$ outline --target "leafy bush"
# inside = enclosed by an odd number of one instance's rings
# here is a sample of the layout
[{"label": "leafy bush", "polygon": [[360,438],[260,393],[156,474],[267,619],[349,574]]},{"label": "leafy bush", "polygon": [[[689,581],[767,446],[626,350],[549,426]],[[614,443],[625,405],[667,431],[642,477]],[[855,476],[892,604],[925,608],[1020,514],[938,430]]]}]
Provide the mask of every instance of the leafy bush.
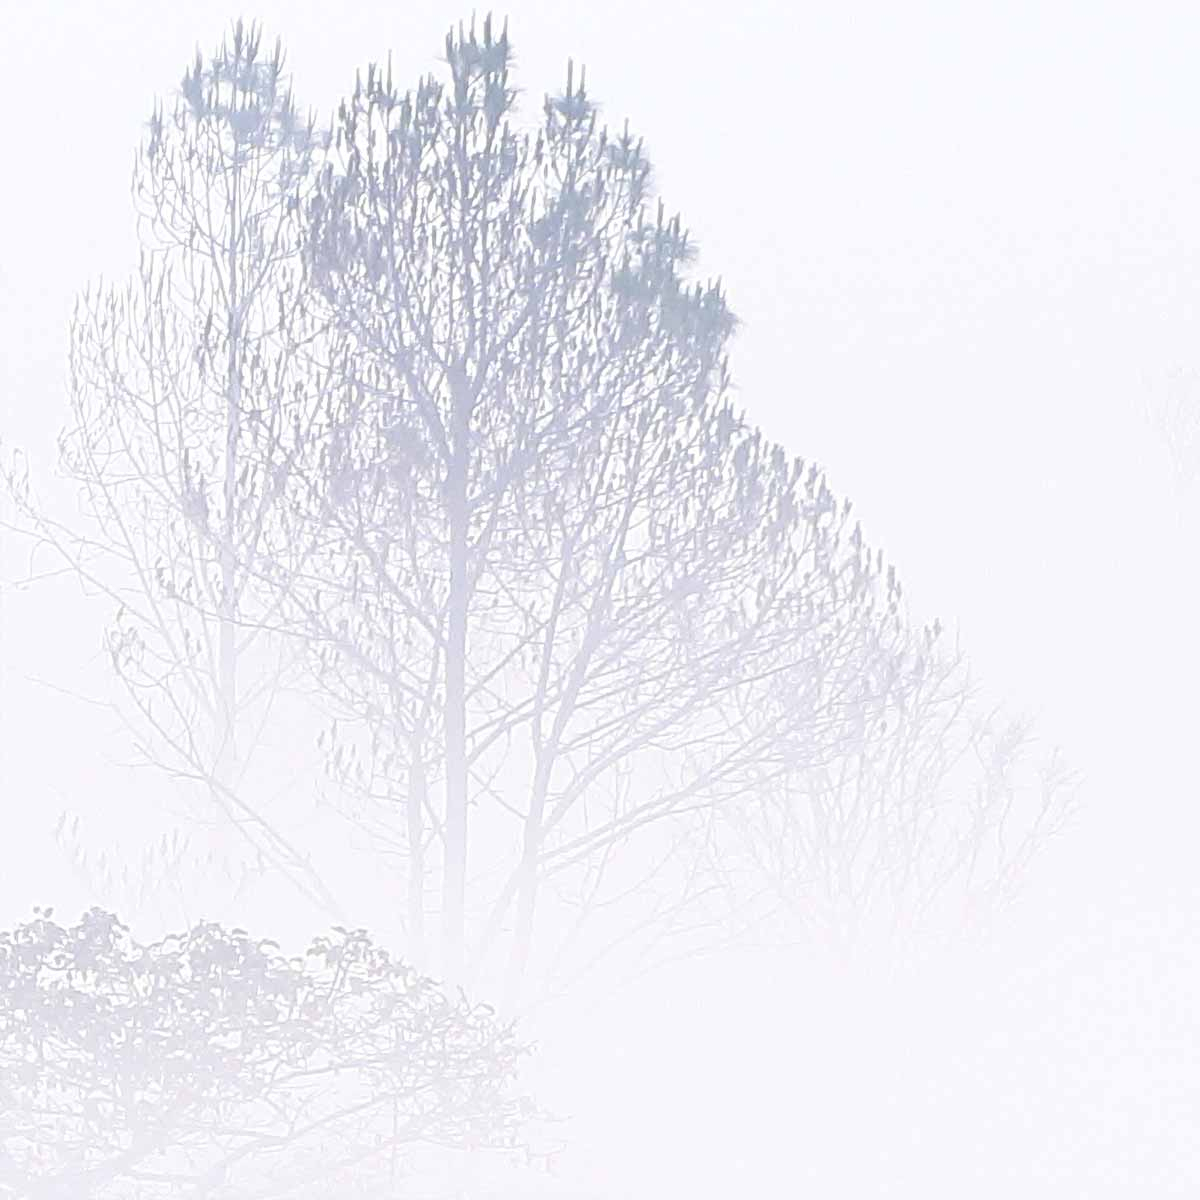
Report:
[{"label": "leafy bush", "polygon": [[0,1196],[147,1197],[188,1192],[205,1197],[378,1194],[403,1175],[406,1154],[422,1144],[464,1147],[513,1147],[532,1106],[512,1090],[523,1048],[487,1007],[454,998],[379,947],[360,929],[316,938],[303,957],[287,958],[274,943],[207,923],[149,945],[139,944],[115,915],[93,909],[71,928],[54,923],[51,910],[35,910],[35,919],[0,935]]}]

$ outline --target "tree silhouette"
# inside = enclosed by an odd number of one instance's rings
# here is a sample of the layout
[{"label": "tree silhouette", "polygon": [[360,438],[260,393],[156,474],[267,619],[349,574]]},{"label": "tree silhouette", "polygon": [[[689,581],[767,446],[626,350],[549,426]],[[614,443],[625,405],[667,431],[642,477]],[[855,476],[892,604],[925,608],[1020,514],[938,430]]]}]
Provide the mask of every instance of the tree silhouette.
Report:
[{"label": "tree silhouette", "polygon": [[[386,69],[371,66],[338,112],[332,153],[302,211],[306,274],[346,369],[298,476],[306,481],[295,508],[317,529],[300,540],[328,547],[305,586],[288,595],[300,628],[318,649],[318,676],[351,717],[366,718],[367,744],[339,741],[334,766],[357,791],[384,802],[383,828],[407,875],[406,935],[422,957],[431,911],[440,923],[441,966],[453,979],[501,959],[511,1003],[530,969],[537,913],[546,909],[538,976],[572,974],[598,952],[583,934],[597,916],[624,909],[618,936],[656,939],[724,875],[697,871],[696,841],[715,807],[730,813],[769,794],[803,809],[818,771],[838,771],[886,727],[886,716],[934,678],[966,688],[928,632],[907,629],[895,572],[867,547],[816,467],[791,458],[748,426],[731,403],[727,345],[736,323],[719,284],[686,281],[694,250],[679,218],[650,203],[647,154],[631,133],[609,134],[574,69],[533,130],[517,126],[509,38],[489,21],[446,38],[447,83],[431,77],[402,94]],[[905,794],[923,821],[939,822],[939,805]],[[886,814],[875,831],[895,845]]]},{"label": "tree silhouette", "polygon": [[171,108],[155,107],[136,160],[132,186],[143,250],[137,275],[128,285],[91,287],[79,298],[71,325],[70,368],[71,423],[60,438],[60,468],[78,488],[84,519],[57,520],[33,500],[27,476],[13,469],[6,478],[24,527],[116,608],[106,646],[128,702],[121,710],[147,760],[195,786],[247,841],[252,857],[273,865],[328,914],[340,913],[331,893],[247,779],[259,731],[287,687],[291,665],[287,643],[272,635],[272,607],[255,596],[255,564],[267,557],[277,571],[296,571],[304,548],[280,538],[276,504],[320,385],[304,347],[319,337],[303,303],[296,238],[288,212],[303,194],[328,137],[299,115],[287,86],[282,49],[265,54],[259,29],[238,23],[211,59],[197,55]]},{"label": "tree silhouette", "polygon": [[[253,702],[266,720],[283,670],[330,719],[321,746],[346,808],[394,875],[388,902],[411,961],[450,980],[494,987],[512,1009],[618,957],[627,967],[782,926],[850,929],[886,895],[895,919],[916,917],[934,897],[993,895],[1061,817],[1065,793],[1057,776],[1041,791],[1016,780],[1019,742],[976,712],[960,655],[906,616],[900,583],[814,464],[792,457],[749,425],[734,403],[727,347],[737,325],[719,282],[691,282],[694,247],[680,219],[652,200],[649,158],[630,130],[609,133],[574,66],[533,127],[520,125],[509,37],[487,20],[447,36],[445,82],[431,76],[402,93],[387,68],[369,67],[339,109],[327,144],[279,92],[281,55],[261,63],[254,29],[187,75],[173,125],[156,115],[142,162],[150,226],[169,230],[168,250],[146,254],[136,300],[85,305],[72,352],[77,425],[64,450],[104,534],[98,541],[137,576],[112,651],[163,760],[201,779],[240,833],[318,904],[337,903],[305,845],[269,821],[262,794],[230,783],[249,751],[234,734]],[[42,523],[82,573],[89,547]]]}]

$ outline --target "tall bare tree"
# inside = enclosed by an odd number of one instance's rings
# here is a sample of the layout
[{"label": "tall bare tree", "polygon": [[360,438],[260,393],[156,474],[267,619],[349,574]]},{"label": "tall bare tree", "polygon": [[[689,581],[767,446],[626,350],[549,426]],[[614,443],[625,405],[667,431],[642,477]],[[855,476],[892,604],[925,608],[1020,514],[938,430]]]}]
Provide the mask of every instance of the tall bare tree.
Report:
[{"label": "tall bare tree", "polygon": [[[816,468],[790,458],[746,426],[731,403],[726,347],[735,324],[719,283],[688,284],[693,248],[680,220],[649,203],[650,168],[640,141],[603,130],[581,76],[547,102],[538,128],[517,126],[508,36],[487,21],[447,37],[448,83],[427,77],[411,94],[397,91],[389,69],[369,68],[339,112],[333,154],[303,211],[307,280],[339,342],[337,361],[354,365],[330,396],[293,511],[326,551],[288,601],[298,629],[318,647],[318,676],[367,736],[335,743],[335,767],[369,799],[406,878],[405,925],[412,951],[425,961],[431,915],[438,921],[440,965],[449,976],[498,968],[514,1003],[540,944],[539,981],[597,953],[582,932],[600,914],[635,903],[618,928],[660,932],[715,881],[692,852],[702,815],[769,794],[817,803],[797,780],[838,770],[886,720],[925,679],[901,672],[910,640],[893,571],[865,545]],[[920,819],[939,819],[931,800]]]}]

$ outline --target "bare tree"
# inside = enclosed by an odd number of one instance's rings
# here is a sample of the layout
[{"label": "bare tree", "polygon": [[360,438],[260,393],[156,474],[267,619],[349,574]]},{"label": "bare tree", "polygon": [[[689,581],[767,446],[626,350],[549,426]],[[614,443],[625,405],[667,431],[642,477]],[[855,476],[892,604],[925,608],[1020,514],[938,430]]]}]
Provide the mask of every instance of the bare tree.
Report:
[{"label": "bare tree", "polygon": [[[867,548],[816,468],[791,458],[747,427],[732,405],[725,345],[736,324],[718,284],[690,285],[684,276],[694,251],[679,219],[649,205],[649,165],[640,142],[602,129],[581,77],[545,103],[542,125],[526,132],[516,125],[510,42],[488,22],[447,37],[448,84],[429,78],[404,95],[385,70],[371,66],[338,114],[334,154],[304,210],[307,278],[340,340],[337,360],[354,366],[330,395],[321,436],[312,440],[294,513],[314,524],[327,551],[289,598],[298,629],[317,646],[317,677],[366,736],[334,739],[334,768],[369,800],[365,812],[404,866],[407,944],[425,962],[430,914],[439,920],[441,967],[453,978],[499,963],[513,1004],[540,940],[539,978],[572,973],[602,952],[584,928],[620,909],[617,940],[656,939],[724,876],[700,871],[693,844],[709,813],[771,795],[815,802],[796,780],[839,770],[924,680],[901,672],[909,641],[894,572]],[[940,807],[905,794],[878,821],[883,840],[905,804],[936,823]]]},{"label": "bare tree", "polygon": [[1145,405],[1145,414],[1165,443],[1170,454],[1176,483],[1182,490],[1194,483],[1200,458],[1200,377],[1193,371],[1175,369],[1155,385]]},{"label": "bare tree", "polygon": [[272,635],[271,609],[253,596],[256,563],[267,558],[276,571],[294,571],[303,549],[278,537],[275,507],[320,385],[308,348],[317,340],[298,283],[297,243],[288,209],[300,201],[327,138],[299,115],[287,86],[281,48],[265,54],[258,29],[238,23],[211,60],[197,55],[171,108],[156,107],[136,159],[133,186],[143,250],[137,278],[124,286],[95,286],[79,299],[71,326],[70,389],[73,422],[60,438],[60,468],[78,486],[84,520],[55,518],[32,498],[27,476],[14,469],[6,477],[25,530],[117,609],[106,643],[128,702],[122,709],[147,760],[194,784],[245,839],[255,858],[282,871],[327,913],[338,909],[328,888],[246,780],[261,729],[283,699],[291,666],[287,644]]},{"label": "bare tree", "polygon": [[945,653],[936,627],[912,633],[876,663],[887,673],[872,686],[883,702],[867,711],[870,719],[827,762],[807,762],[746,789],[739,801],[718,809],[702,831],[706,869],[726,881],[715,912],[734,916],[733,929],[749,942],[805,941],[848,954],[889,949],[904,955],[931,937],[955,938],[974,933],[1013,898],[1036,851],[1062,829],[1073,808],[1074,779],[1057,754],[1037,755],[1028,725],[982,707],[960,654]]}]

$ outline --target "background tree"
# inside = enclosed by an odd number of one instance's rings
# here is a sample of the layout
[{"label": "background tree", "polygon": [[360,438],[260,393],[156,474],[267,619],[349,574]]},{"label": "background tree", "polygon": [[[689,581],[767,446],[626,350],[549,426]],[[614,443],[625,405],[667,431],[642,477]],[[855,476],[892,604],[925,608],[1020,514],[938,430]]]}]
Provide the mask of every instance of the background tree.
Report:
[{"label": "background tree", "polygon": [[836,756],[764,779],[735,804],[720,809],[705,832],[709,871],[726,882],[715,901],[717,913],[729,913],[746,942],[810,940],[848,956],[913,951],[915,936],[955,939],[974,934],[1014,899],[1033,856],[1062,827],[1072,809],[1076,781],[1057,754],[1036,754],[1030,726],[983,706],[960,656],[943,653],[937,627],[909,635],[882,663],[888,675],[872,685],[881,702]]},{"label": "background tree", "polygon": [[1170,454],[1176,483],[1182,490],[1194,483],[1200,458],[1200,379],[1194,371],[1176,369],[1157,382],[1145,403],[1145,414],[1163,440]]},{"label": "background tree", "polygon": [[302,958],[285,958],[274,944],[208,923],[149,945],[137,943],[116,917],[94,909],[73,927],[58,926],[49,911],[0,936],[0,1195],[12,1197],[222,1196],[393,1195],[415,1147],[425,1144],[511,1149],[532,1107],[513,1090],[522,1048],[488,1009],[449,999],[441,988],[384,952],[360,929],[317,938]]},{"label": "background tree", "polygon": [[77,303],[71,327],[70,373],[71,423],[60,438],[60,468],[78,487],[84,519],[56,519],[32,499],[27,478],[14,469],[7,479],[26,531],[117,609],[106,643],[127,701],[122,710],[146,759],[195,786],[246,840],[253,861],[281,870],[327,913],[338,911],[333,896],[266,803],[263,776],[247,782],[263,725],[283,702],[290,669],[286,643],[271,635],[271,607],[253,598],[254,564],[267,554],[276,570],[295,571],[303,548],[277,538],[274,508],[321,382],[305,349],[317,338],[297,283],[296,237],[287,212],[303,194],[327,138],[298,113],[287,84],[281,47],[265,54],[259,29],[238,23],[212,58],[197,56],[169,110],[156,106],[134,167],[133,188],[143,249],[138,274],[129,285],[91,287]]}]

